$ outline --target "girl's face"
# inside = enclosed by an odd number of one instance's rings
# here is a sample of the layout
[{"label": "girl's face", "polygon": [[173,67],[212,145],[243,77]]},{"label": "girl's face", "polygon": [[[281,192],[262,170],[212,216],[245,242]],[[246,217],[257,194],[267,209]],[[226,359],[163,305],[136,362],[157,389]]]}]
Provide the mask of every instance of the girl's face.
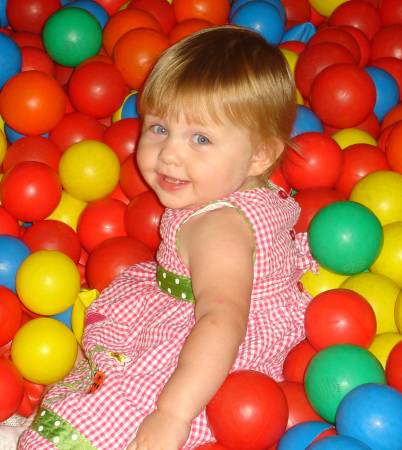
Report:
[{"label": "girl's face", "polygon": [[169,208],[192,208],[223,197],[235,191],[254,187],[258,179],[255,173],[254,162],[255,149],[250,135],[247,130],[240,128],[228,121],[218,124],[211,120],[206,122],[202,125],[188,121],[182,116],[177,120],[151,115],[145,115],[141,137],[137,152],[137,160],[139,168],[145,180],[156,193],[163,205]]}]

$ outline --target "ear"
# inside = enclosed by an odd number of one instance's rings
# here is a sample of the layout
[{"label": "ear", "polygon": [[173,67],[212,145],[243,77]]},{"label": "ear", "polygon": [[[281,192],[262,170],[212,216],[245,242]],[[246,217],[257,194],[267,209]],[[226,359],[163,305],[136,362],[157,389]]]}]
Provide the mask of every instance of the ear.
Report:
[{"label": "ear", "polygon": [[277,138],[273,138],[268,142],[260,143],[251,158],[251,163],[249,171],[249,176],[257,176],[261,175],[269,169],[277,160],[283,152],[285,146],[283,142]]}]

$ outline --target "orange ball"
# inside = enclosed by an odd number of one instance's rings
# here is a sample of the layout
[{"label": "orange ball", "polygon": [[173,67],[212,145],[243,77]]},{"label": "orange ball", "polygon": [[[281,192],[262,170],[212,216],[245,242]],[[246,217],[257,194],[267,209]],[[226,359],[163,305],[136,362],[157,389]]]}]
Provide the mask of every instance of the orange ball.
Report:
[{"label": "orange ball", "polygon": [[149,29],[135,29],[128,32],[122,37],[118,41],[115,46],[113,54],[115,65],[121,73],[125,81],[132,89],[139,90],[147,77],[153,66],[162,52],[169,47],[169,42],[166,36],[159,32]]},{"label": "orange ball", "polygon": [[8,125],[13,129],[20,133],[27,135],[38,135],[47,132],[56,126],[65,113],[67,100],[66,95],[58,82],[49,75],[38,71],[26,71],[18,74],[9,80],[4,86],[0,96],[0,114]]},{"label": "orange ball", "polygon": [[402,135],[402,120],[393,125],[393,126],[385,145],[385,150],[387,159],[390,166],[393,170],[402,174],[402,153],[401,149]]},{"label": "orange ball", "polygon": [[228,17],[230,10],[230,2],[227,0],[174,0],[173,5],[174,10],[178,23],[188,19],[195,18],[202,19],[211,22],[216,25],[219,25],[227,23]]},{"label": "orange ball", "polygon": [[199,19],[189,19],[182,22],[176,24],[169,34],[169,40],[171,45],[177,42],[193,33],[201,30],[207,28],[213,27],[212,23],[205,20]]},{"label": "orange ball", "polygon": [[118,40],[126,33],[131,30],[141,28],[153,29],[157,31],[161,32],[161,27],[158,21],[149,13],[145,11],[137,9],[127,9],[120,11],[112,16],[107,23],[103,31],[103,45],[106,51],[110,55],[112,55],[114,47]]}]

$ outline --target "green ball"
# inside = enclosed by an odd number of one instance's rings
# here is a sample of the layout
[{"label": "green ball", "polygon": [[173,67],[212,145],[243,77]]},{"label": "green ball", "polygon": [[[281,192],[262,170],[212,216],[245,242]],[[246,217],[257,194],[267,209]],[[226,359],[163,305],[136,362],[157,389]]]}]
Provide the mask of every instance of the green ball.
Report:
[{"label": "green ball", "polygon": [[338,201],[324,207],[315,215],[309,226],[308,239],[312,254],[323,267],[340,274],[352,275],[366,271],[372,264],[380,253],[383,241],[383,231],[380,221],[370,209],[358,203],[351,201]]},{"label": "green ball", "polygon": [[329,422],[334,423],[337,410],[341,401],[352,389],[363,384],[370,383],[379,383],[384,384],[386,381],[384,370],[380,363],[372,353],[362,347],[346,344],[341,344],[329,347],[321,351],[314,356],[307,368],[304,381],[307,396],[312,406],[322,418]]},{"label": "green ball", "polygon": [[64,66],[75,67],[86,59],[95,55],[99,52],[102,44],[102,32],[101,27],[95,17],[85,10],[77,8],[69,7],[57,11],[49,17],[44,26],[42,37],[46,50],[50,57],[56,62]]}]

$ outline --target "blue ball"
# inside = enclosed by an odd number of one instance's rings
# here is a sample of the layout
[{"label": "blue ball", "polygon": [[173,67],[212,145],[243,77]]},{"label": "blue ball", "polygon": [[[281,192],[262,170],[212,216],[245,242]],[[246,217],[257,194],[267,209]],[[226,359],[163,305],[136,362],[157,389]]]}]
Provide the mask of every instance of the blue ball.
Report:
[{"label": "blue ball", "polygon": [[99,4],[94,1],[90,0],[77,0],[71,1],[66,3],[65,7],[74,7],[86,10],[88,12],[93,15],[98,22],[102,29],[103,29],[109,19],[109,16],[106,10]]},{"label": "blue ball", "polygon": [[0,0],[0,27],[7,27],[8,25],[8,20],[6,12],[7,2],[7,0]]},{"label": "blue ball", "polygon": [[277,450],[305,450],[307,446],[313,442],[320,434],[329,429],[334,427],[330,424],[325,422],[315,421],[308,421],[296,425],[288,429],[281,439],[277,447]]},{"label": "blue ball", "polygon": [[[280,0],[261,0],[269,3],[277,9],[281,16],[281,17],[285,23],[286,21],[286,12],[284,7]],[[238,0],[233,3],[230,13],[230,19],[234,15],[239,8],[245,4],[256,0]]]},{"label": "blue ball", "polygon": [[6,235],[0,235],[0,285],[4,286],[16,293],[16,275],[19,268],[22,263],[28,256],[31,253],[30,250],[23,241],[15,237]]},{"label": "blue ball", "polygon": [[357,387],[348,393],[341,401],[336,414],[336,427],[339,434],[355,438],[361,441],[371,448],[377,450],[402,450],[402,394],[389,386],[380,384],[369,383]]},{"label": "blue ball", "polygon": [[305,22],[296,25],[288,29],[285,33],[282,39],[282,42],[295,41],[306,43],[316,34],[316,27],[310,22]]},{"label": "blue ball", "polygon": [[72,307],[71,305],[68,309],[62,312],[55,315],[50,316],[50,317],[59,321],[63,323],[68,327],[71,329],[72,329],[71,317],[72,317]]},{"label": "blue ball", "polygon": [[[4,131],[8,142],[11,144],[22,138],[26,137],[26,135],[20,133],[13,129],[5,123],[4,127]],[[43,137],[48,138],[49,134],[45,133],[41,135]]]},{"label": "blue ball", "polygon": [[22,59],[20,50],[17,44],[9,37],[3,33],[0,32],[0,89],[3,88],[4,84],[11,78],[21,71]]},{"label": "blue ball", "polygon": [[303,133],[310,132],[317,132],[321,133],[325,130],[320,120],[312,110],[302,105],[298,105],[297,108],[296,118],[292,130],[291,137],[293,137]]},{"label": "blue ball", "polygon": [[374,67],[365,67],[365,70],[371,78],[375,86],[376,92],[376,100],[374,108],[374,113],[380,122],[384,119],[385,115],[395,106],[399,103],[400,93],[398,84],[392,75],[380,68]]},{"label": "blue ball", "polygon": [[363,443],[353,438],[342,436],[331,436],[323,439],[313,444],[306,449],[309,450],[373,450]]},{"label": "blue ball", "polygon": [[285,28],[285,22],[276,6],[266,1],[260,0],[252,1],[246,3],[235,12],[231,19],[231,23],[235,25],[244,27],[255,31],[262,35],[267,42],[273,45],[276,45],[280,43],[284,34]]}]

